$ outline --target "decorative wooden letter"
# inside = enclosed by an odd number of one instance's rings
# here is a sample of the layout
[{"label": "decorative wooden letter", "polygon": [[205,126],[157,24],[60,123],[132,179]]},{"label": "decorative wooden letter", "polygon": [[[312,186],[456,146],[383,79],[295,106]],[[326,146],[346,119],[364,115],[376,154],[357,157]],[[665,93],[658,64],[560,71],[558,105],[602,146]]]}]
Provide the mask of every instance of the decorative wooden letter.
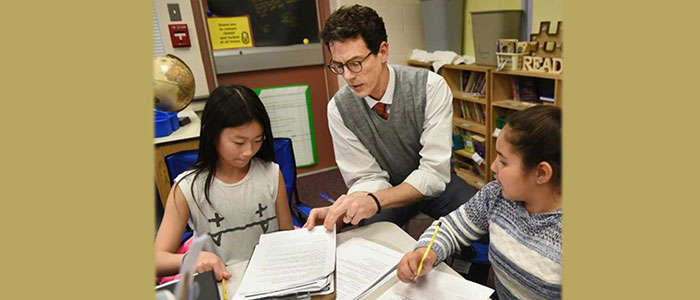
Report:
[{"label": "decorative wooden letter", "polygon": [[531,71],[533,69],[532,66],[532,56],[525,56],[523,59],[523,70],[527,71]]},{"label": "decorative wooden letter", "polygon": [[540,68],[542,64],[542,57],[533,57],[533,69],[536,71],[540,71]]},{"label": "decorative wooden letter", "polygon": [[551,72],[552,70],[552,59],[550,58],[544,58],[544,62],[542,66],[541,67],[540,71],[545,72]]},{"label": "decorative wooden letter", "polygon": [[562,73],[563,63],[562,59],[560,58],[553,58],[553,68],[552,72],[555,73],[559,74]]}]

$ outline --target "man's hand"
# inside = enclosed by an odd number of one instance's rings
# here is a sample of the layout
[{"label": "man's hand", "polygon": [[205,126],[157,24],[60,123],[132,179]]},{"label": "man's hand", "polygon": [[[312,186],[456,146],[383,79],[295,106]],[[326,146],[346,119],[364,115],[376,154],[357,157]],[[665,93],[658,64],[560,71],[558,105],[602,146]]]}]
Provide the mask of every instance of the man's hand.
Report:
[{"label": "man's hand", "polygon": [[357,225],[361,220],[369,218],[375,215],[378,209],[376,204],[373,199],[364,192],[356,192],[350,195],[342,195],[337,199],[333,205],[326,207],[312,209],[309,217],[306,223],[303,227],[311,230],[317,223],[323,222],[324,227],[330,232],[333,228],[334,224],[339,226],[343,223]]},{"label": "man's hand", "polygon": [[[318,224],[322,224],[326,218],[331,207],[330,205],[325,207],[313,208],[310,212],[310,214],[306,222],[302,227],[307,229],[311,230]],[[338,223],[338,229],[342,223]],[[328,232],[332,230],[332,228],[328,229],[327,227]]]},{"label": "man's hand", "polygon": [[334,210],[333,207],[329,213],[329,217],[332,218],[338,219],[342,217],[343,223],[350,223],[353,225],[357,225],[361,220],[370,218],[376,214],[378,210],[377,204],[375,202],[371,197],[367,195],[367,192],[356,192],[352,194],[341,196],[336,203],[343,201]]}]

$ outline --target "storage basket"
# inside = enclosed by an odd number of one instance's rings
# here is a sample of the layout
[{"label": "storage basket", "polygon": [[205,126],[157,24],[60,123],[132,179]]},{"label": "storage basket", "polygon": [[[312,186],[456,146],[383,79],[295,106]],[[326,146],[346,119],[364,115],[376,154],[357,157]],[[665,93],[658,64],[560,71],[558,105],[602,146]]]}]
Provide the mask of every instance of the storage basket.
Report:
[{"label": "storage basket", "polygon": [[503,69],[508,70],[520,70],[524,54],[526,53],[505,53],[497,52],[497,64],[500,66],[505,61],[505,65]]}]

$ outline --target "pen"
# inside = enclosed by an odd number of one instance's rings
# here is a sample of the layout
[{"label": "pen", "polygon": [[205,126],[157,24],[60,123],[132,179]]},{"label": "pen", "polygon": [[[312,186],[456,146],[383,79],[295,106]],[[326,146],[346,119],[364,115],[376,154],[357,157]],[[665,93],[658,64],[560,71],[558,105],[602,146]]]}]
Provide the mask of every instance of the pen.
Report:
[{"label": "pen", "polygon": [[222,278],[222,290],[223,298],[224,300],[228,300],[226,286],[226,278]]},{"label": "pen", "polygon": [[435,240],[438,232],[441,225],[441,221],[439,221],[436,227],[429,243],[420,261],[418,268],[417,273],[413,281],[415,282],[420,275],[420,274],[422,270],[424,261],[427,257],[429,252],[430,251]]},{"label": "pen", "polygon": [[335,201],[334,199],[323,193],[320,193],[319,196],[324,199],[330,202],[330,203],[334,203]]}]

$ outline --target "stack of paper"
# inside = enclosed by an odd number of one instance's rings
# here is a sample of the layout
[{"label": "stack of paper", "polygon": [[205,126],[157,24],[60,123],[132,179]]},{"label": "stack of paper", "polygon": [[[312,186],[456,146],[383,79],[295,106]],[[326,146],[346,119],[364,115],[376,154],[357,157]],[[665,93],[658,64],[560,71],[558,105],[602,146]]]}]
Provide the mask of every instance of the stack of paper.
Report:
[{"label": "stack of paper", "polygon": [[259,242],[255,249],[234,299],[258,299],[294,295],[322,295],[329,294],[334,291],[333,280],[333,273],[335,269],[335,250],[336,244],[335,231],[327,232],[323,226],[318,226],[310,231],[304,229],[289,231],[283,231],[261,235]]},{"label": "stack of paper", "polygon": [[355,237],[337,247],[337,261],[336,270],[338,283],[337,286],[337,300],[348,300],[361,299],[368,294],[387,281],[396,277],[396,266],[404,254],[388,248],[365,239]]}]

